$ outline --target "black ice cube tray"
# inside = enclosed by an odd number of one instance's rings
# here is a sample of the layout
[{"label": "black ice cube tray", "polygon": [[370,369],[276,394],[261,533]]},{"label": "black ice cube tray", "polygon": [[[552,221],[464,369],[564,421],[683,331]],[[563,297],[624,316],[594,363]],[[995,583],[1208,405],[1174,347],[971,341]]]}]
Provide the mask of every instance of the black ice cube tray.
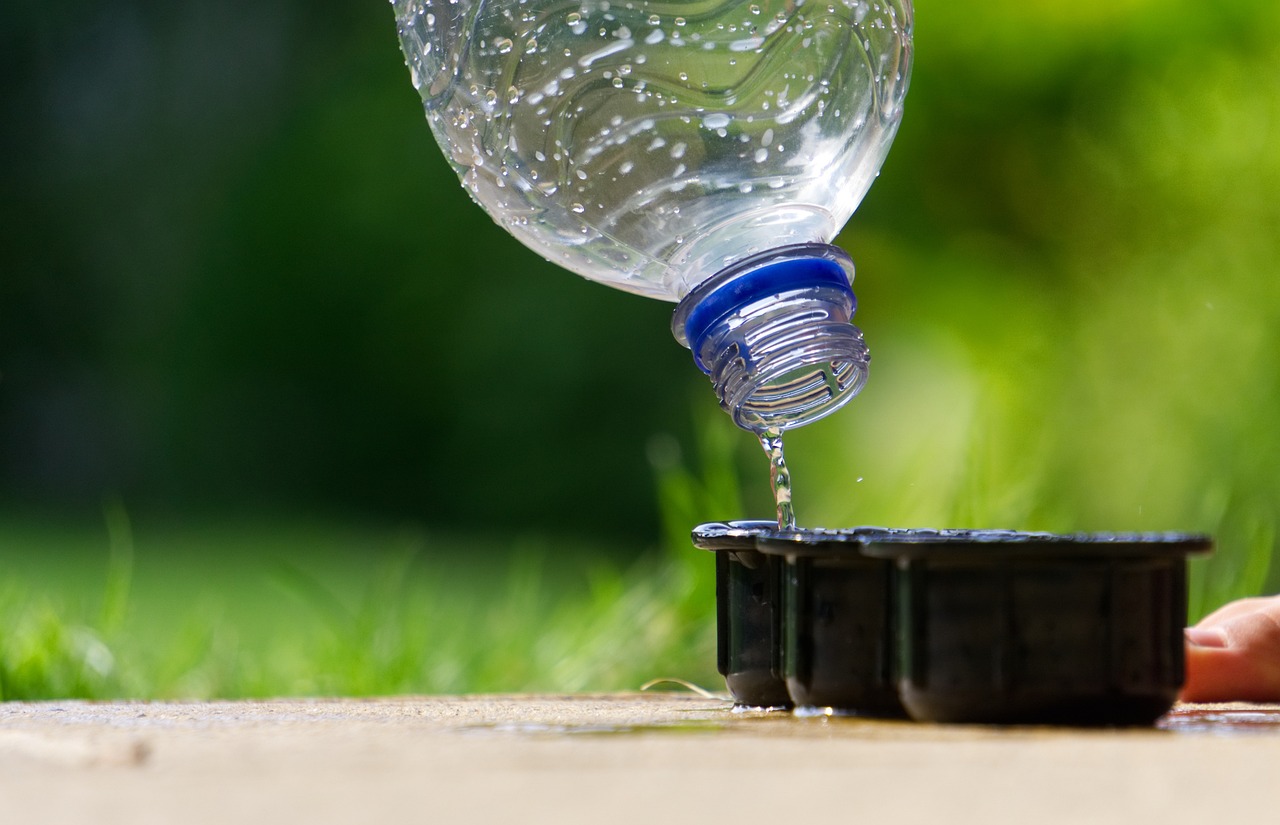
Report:
[{"label": "black ice cube tray", "polygon": [[756,549],[756,539],[778,525],[765,521],[738,521],[702,525],[694,531],[695,547],[716,552],[717,665],[736,704],[746,707],[787,708],[792,704],[785,684],[783,670],[782,579],[784,563],[781,558],[765,555]]},{"label": "black ice cube tray", "polygon": [[[759,705],[739,695],[728,675],[752,669],[746,659],[733,656],[735,639],[751,635],[757,647],[752,663],[766,663],[774,686],[780,673],[790,700],[800,708],[882,717],[905,712],[918,721],[1150,725],[1173,705],[1183,680],[1183,628],[1186,622],[1186,558],[1213,549],[1209,537],[1175,533],[1062,535],[1030,532],[867,528],[782,531],[769,521],[705,524],[693,531],[695,545],[708,549],[731,533],[740,553],[751,543],[757,553],[782,566],[769,575],[783,583],[781,596],[743,606],[742,599],[718,598],[722,669],[738,702]],[[766,656],[764,635],[746,631],[767,621],[771,629]],[[727,561],[726,577],[744,574]]]}]

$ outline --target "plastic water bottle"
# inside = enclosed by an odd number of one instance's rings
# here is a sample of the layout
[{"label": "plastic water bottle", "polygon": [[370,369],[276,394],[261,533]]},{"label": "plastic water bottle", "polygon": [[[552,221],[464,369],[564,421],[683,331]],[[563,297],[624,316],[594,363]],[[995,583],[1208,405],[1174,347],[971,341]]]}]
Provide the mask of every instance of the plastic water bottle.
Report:
[{"label": "plastic water bottle", "polygon": [[869,354],[860,331],[854,325],[853,262],[830,243],[869,188],[896,132],[908,83],[913,12],[909,0],[720,0],[392,0],[403,50],[434,135],[473,199],[521,242],[555,263],[594,280],[638,294],[677,302],[672,331],[711,379],[722,405],[745,430],[775,434],[828,415],[858,392],[866,379]]}]

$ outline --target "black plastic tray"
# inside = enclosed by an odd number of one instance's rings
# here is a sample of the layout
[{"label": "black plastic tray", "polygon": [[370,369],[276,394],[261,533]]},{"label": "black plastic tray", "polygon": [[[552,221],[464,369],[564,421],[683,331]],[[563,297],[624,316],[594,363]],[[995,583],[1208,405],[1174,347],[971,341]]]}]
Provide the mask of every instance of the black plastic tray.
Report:
[{"label": "black plastic tray", "polygon": [[940,531],[934,536],[891,536],[861,541],[863,555],[894,562],[898,568],[900,697],[913,719],[938,722],[1045,723],[1097,725],[1150,725],[1173,706],[1184,679],[1184,629],[1187,613],[1186,557],[1212,550],[1209,537],[1174,533],[1063,535],[993,531]]},{"label": "black plastic tray", "polygon": [[756,538],[777,526],[773,521],[737,521],[700,525],[693,533],[694,546],[716,553],[717,665],[736,704],[746,707],[788,708],[792,705],[783,676],[782,560],[756,551]]},{"label": "black plastic tray", "polygon": [[895,532],[873,528],[845,531],[779,531],[775,529],[756,538],[758,548],[767,555],[786,560],[784,598],[784,669],[788,691],[799,711],[897,718],[906,715],[897,692],[897,653],[896,567],[892,562],[867,557],[861,553],[861,541]]},{"label": "black plastic tray", "polygon": [[[771,521],[706,524],[695,530],[695,545],[721,551],[725,573],[718,597],[722,669],[736,698],[747,684],[774,684],[781,671],[789,697],[800,709],[882,716],[901,714],[903,707],[915,720],[941,722],[1143,725],[1152,723],[1172,706],[1183,681],[1183,628],[1186,622],[1186,558],[1213,549],[1208,536],[1171,533],[1062,535],[1030,532],[871,528],[780,531]],[[751,547],[786,567],[784,574],[748,554]],[[748,579],[753,593],[769,593],[767,600],[743,598]],[[776,581],[784,582],[779,604]]]}]

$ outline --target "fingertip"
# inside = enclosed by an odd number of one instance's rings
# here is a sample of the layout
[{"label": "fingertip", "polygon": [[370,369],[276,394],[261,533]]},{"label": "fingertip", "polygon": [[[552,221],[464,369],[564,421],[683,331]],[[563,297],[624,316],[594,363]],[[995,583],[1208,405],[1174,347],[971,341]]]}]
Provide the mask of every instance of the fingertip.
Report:
[{"label": "fingertip", "polygon": [[1184,636],[1189,645],[1195,647],[1221,649],[1228,647],[1229,641],[1226,633],[1221,627],[1203,627],[1198,626],[1185,629]]},{"label": "fingertip", "polygon": [[1180,701],[1197,703],[1231,701],[1237,685],[1237,670],[1233,658],[1225,647],[1202,646],[1192,643],[1189,638],[1186,650],[1185,682],[1179,696]]}]

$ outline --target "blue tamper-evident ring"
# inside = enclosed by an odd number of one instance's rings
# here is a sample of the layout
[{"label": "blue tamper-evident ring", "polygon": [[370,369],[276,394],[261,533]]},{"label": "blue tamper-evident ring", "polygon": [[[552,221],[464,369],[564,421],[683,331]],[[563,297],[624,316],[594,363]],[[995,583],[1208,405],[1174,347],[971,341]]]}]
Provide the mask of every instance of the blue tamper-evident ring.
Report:
[{"label": "blue tamper-evident ring", "polygon": [[752,302],[788,291],[818,287],[829,287],[845,290],[856,310],[856,300],[845,270],[835,261],[818,257],[802,257],[768,264],[738,277],[707,295],[692,308],[685,325],[685,335],[697,365],[704,373],[710,373],[699,357],[703,337],[714,327],[738,309]]}]

